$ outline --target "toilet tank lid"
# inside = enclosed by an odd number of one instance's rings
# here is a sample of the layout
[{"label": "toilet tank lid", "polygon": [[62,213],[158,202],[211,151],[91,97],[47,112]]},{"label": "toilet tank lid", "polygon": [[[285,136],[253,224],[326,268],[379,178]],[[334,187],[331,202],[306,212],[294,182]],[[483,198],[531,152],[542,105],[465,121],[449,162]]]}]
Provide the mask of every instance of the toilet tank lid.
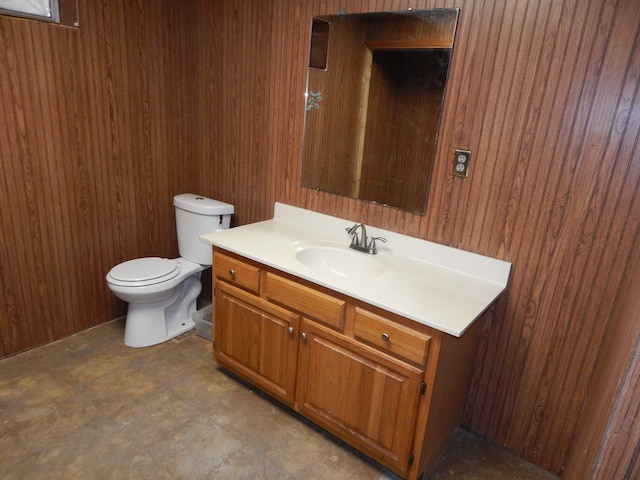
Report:
[{"label": "toilet tank lid", "polygon": [[234,206],[230,204],[198,195],[188,193],[174,196],[174,206],[186,211],[206,215],[215,215],[234,214]]}]

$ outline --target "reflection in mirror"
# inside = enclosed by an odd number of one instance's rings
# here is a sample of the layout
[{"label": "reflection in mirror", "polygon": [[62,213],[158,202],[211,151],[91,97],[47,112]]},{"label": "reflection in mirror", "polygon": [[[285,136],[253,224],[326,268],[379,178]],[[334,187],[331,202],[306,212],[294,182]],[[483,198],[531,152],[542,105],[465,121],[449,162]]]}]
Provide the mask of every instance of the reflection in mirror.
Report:
[{"label": "reflection in mirror", "polygon": [[305,126],[301,181],[302,186],[379,203],[418,213],[424,212],[439,128],[449,63],[459,9],[437,9],[433,10],[356,14],[318,17],[313,19],[306,100]]}]

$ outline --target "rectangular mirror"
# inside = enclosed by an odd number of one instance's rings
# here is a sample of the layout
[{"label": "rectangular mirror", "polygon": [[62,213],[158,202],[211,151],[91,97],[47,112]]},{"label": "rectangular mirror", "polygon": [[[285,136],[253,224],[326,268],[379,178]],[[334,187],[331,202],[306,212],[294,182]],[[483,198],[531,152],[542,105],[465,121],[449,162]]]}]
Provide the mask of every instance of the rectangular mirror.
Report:
[{"label": "rectangular mirror", "polygon": [[434,9],[428,10],[323,16],[313,18],[307,87],[301,182],[302,186],[378,203],[417,213],[424,213],[436,148],[449,66],[459,9]]}]

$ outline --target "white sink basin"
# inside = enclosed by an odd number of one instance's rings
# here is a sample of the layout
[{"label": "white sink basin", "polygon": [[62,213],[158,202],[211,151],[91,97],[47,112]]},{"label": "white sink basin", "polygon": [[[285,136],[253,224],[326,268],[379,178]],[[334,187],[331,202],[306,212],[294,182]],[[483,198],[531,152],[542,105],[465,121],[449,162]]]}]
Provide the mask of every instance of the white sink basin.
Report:
[{"label": "white sink basin", "polygon": [[358,278],[362,277],[369,278],[379,275],[385,271],[384,267],[374,256],[348,248],[348,246],[342,246],[329,244],[323,245],[308,244],[310,245],[298,245],[295,257],[299,262],[314,269],[329,272],[345,278]]}]

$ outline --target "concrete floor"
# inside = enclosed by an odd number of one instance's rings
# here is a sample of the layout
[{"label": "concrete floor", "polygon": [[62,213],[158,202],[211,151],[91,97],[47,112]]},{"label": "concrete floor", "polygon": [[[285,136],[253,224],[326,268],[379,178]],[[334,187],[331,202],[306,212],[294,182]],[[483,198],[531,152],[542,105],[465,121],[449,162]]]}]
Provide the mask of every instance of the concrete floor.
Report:
[{"label": "concrete floor", "polygon": [[[0,361],[0,479],[188,479],[369,480],[394,479],[398,478],[352,449],[218,369],[212,358],[212,343],[191,333],[152,348],[134,349],[123,346],[123,321],[113,321],[66,339]],[[557,478],[460,429],[447,452],[425,480],[443,479],[540,480]]]}]

